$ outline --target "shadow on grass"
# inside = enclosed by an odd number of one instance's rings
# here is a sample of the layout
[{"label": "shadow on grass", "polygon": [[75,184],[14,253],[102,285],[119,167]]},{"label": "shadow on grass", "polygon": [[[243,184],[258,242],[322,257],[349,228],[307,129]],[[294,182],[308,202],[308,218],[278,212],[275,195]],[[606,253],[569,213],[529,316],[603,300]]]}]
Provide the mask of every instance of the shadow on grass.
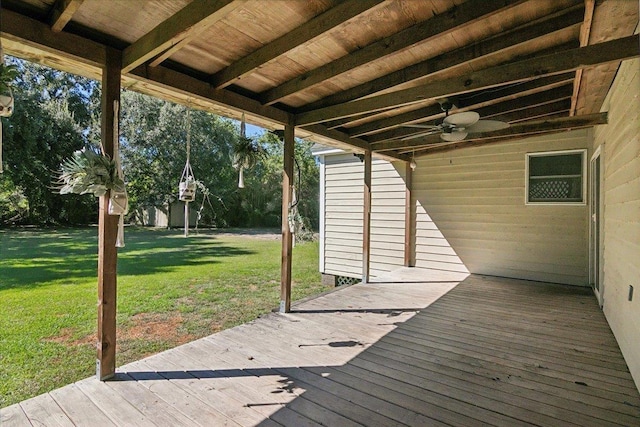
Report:
[{"label": "shadow on grass", "polygon": [[[68,284],[74,284],[96,276],[97,264],[97,227],[77,229],[68,228],[52,229],[38,229],[0,230],[0,289],[36,287],[49,284],[53,281],[66,280]],[[126,247],[118,249],[118,274],[137,276],[172,271],[181,266],[219,263],[219,258],[253,254],[253,251],[229,245],[217,240],[215,235],[204,233],[184,238],[180,231],[155,230],[133,228],[126,231]]]}]

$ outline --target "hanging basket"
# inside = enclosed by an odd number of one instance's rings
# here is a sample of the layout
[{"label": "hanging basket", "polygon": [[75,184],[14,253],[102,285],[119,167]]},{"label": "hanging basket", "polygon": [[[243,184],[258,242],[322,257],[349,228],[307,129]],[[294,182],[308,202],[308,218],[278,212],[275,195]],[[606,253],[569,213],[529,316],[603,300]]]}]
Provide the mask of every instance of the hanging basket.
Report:
[{"label": "hanging basket", "polygon": [[186,202],[191,202],[195,200],[196,194],[196,183],[193,177],[189,177],[185,180],[181,181],[179,184],[179,200]]},{"label": "hanging basket", "polygon": [[12,93],[10,89],[0,95],[0,117],[9,117],[13,114],[14,106],[14,98]]}]

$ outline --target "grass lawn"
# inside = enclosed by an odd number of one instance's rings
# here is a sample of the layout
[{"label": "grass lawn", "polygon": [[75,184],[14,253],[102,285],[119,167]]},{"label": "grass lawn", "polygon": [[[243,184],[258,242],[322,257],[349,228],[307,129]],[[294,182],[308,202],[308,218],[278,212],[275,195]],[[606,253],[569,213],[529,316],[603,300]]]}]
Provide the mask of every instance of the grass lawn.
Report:
[{"label": "grass lawn", "polygon": [[[119,249],[118,276],[118,338],[117,361],[118,366],[154,353],[250,320],[278,306],[279,299],[280,261],[280,236],[251,236],[204,231],[185,239],[181,231],[127,229],[125,248]],[[0,230],[0,408],[95,374],[97,298],[97,228],[46,230]],[[318,243],[296,244],[293,254],[293,300],[322,292],[318,269]]]}]

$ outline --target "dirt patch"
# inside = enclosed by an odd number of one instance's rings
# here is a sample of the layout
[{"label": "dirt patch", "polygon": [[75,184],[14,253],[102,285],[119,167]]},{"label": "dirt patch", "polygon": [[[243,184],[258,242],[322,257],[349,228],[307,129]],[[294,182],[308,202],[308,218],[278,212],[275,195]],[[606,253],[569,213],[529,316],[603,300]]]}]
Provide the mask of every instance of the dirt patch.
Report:
[{"label": "dirt patch", "polygon": [[183,323],[183,319],[181,314],[140,313],[133,316],[128,320],[128,326],[122,328],[119,332],[119,337],[123,340],[157,340],[173,342],[180,344],[187,342],[194,338],[189,335],[181,335],[178,330]]},{"label": "dirt patch", "polygon": [[86,345],[95,345],[96,341],[96,337],[95,334],[90,334],[80,338],[74,339],[75,333],[75,328],[63,328],[58,335],[53,336],[45,338],[44,339],[45,342],[53,342],[64,345],[70,347]]}]

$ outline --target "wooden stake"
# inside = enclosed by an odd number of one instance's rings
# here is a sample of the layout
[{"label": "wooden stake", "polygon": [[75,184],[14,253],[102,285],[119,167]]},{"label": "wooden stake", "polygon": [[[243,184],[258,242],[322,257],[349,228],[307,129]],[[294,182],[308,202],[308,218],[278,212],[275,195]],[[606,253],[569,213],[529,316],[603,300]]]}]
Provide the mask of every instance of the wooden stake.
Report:
[{"label": "wooden stake", "polygon": [[291,304],[291,286],[292,278],[291,274],[292,252],[292,235],[289,224],[289,216],[291,209],[293,180],[294,152],[294,126],[290,125],[286,125],[284,135],[284,164],[283,183],[282,206],[282,249],[281,272],[281,294],[279,311],[282,313],[290,312]]},{"label": "wooden stake", "polygon": [[[118,216],[108,215],[109,192],[99,200],[98,259],[98,333],[96,374],[98,379],[102,381],[113,377],[115,373],[117,278],[117,250],[116,245],[118,222]],[[105,154],[113,157],[114,151],[114,121],[118,120],[114,113],[114,101],[120,101],[121,57],[121,52],[107,47],[106,52],[106,64],[102,72],[101,129],[101,139]]]},{"label": "wooden stake", "polygon": [[362,283],[368,283],[369,279],[370,261],[370,245],[371,193],[372,158],[372,154],[371,150],[366,150],[364,157],[364,183],[363,196],[364,200],[363,229],[363,253],[362,276]]},{"label": "wooden stake", "polygon": [[412,267],[411,250],[412,224],[412,216],[411,212],[412,206],[411,200],[412,180],[413,170],[408,161],[405,165],[405,183],[406,187],[405,192],[405,225],[404,248],[404,267]]}]

